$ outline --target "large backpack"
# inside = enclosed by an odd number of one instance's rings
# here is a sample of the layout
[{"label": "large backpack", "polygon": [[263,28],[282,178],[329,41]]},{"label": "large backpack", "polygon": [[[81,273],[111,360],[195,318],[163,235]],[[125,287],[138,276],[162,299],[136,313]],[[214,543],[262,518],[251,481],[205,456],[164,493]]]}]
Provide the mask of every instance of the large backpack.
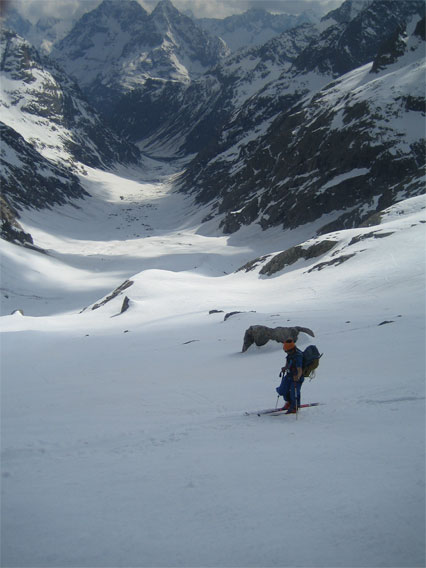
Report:
[{"label": "large backpack", "polygon": [[312,379],[315,377],[315,371],[319,365],[319,360],[322,356],[318,349],[315,345],[308,345],[303,352],[303,365],[302,363],[303,376]]}]

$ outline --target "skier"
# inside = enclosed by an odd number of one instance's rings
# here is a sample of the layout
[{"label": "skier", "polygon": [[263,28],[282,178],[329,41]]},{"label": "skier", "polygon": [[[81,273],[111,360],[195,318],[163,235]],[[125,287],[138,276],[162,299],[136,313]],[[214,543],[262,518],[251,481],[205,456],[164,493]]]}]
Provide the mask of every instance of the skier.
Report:
[{"label": "skier", "polygon": [[302,367],[303,363],[303,353],[297,348],[293,339],[287,339],[283,345],[283,349],[287,354],[286,365],[281,369],[282,380],[280,385],[276,390],[279,395],[284,397],[285,403],[283,410],[287,410],[286,414],[295,414],[300,406],[301,389],[304,379]]}]

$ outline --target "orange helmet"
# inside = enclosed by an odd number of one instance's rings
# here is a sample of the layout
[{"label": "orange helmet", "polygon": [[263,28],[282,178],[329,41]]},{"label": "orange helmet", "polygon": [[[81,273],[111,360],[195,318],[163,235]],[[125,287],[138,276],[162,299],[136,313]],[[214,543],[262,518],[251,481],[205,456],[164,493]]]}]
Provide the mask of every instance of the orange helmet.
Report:
[{"label": "orange helmet", "polygon": [[284,342],[283,347],[284,351],[288,352],[292,350],[296,347],[295,343],[293,339],[288,339]]}]

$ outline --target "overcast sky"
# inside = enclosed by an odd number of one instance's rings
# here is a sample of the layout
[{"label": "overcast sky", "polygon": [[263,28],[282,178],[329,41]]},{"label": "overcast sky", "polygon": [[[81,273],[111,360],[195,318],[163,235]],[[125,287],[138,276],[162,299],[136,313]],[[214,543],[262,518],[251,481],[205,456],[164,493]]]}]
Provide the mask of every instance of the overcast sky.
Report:
[{"label": "overcast sky", "polygon": [[[343,0],[172,0],[173,4],[181,11],[185,12],[189,9],[195,17],[217,17],[221,18],[243,12],[252,7],[261,7],[273,12],[299,13],[306,9],[324,13],[339,6]],[[103,0],[0,0],[1,3],[7,2],[8,5],[16,6],[21,14],[33,22],[37,21],[41,16],[55,16],[68,19],[81,16],[85,12],[95,8]],[[138,0],[149,12],[156,6],[159,0]]]}]

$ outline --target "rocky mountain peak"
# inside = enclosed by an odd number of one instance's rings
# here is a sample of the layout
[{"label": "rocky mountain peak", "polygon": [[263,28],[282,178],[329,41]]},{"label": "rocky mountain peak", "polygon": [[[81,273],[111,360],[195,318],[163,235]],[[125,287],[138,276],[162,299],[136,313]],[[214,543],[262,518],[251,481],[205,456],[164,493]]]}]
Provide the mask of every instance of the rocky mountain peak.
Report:
[{"label": "rocky mountain peak", "polygon": [[151,14],[151,17],[154,19],[164,17],[162,18],[175,17],[179,17],[181,14],[175,7],[170,0],[161,0],[157,5]]},{"label": "rocky mountain peak", "polygon": [[130,17],[134,17],[138,18],[145,17],[148,15],[145,9],[135,0],[122,0],[118,2],[115,0],[104,0],[96,9],[89,13],[92,18],[102,16],[110,18],[111,17],[119,21],[126,20]]},{"label": "rocky mountain peak", "polygon": [[122,0],[120,3],[115,0],[103,0],[103,2],[93,10],[83,15],[76,23],[68,35],[56,45],[53,54],[56,56],[63,48],[67,49],[73,44],[75,55],[80,55],[81,49],[87,50],[94,46],[97,34],[108,34],[110,44],[116,36],[124,31],[131,31],[137,29],[147,18],[148,14],[144,8],[135,0]]},{"label": "rocky mountain peak", "polygon": [[36,49],[27,41],[11,30],[3,28],[0,31],[0,47],[1,71],[5,73],[10,73],[11,77],[29,83],[35,80],[33,71],[41,66],[41,62],[40,57]]},{"label": "rocky mountain peak", "polygon": [[[318,41],[303,52],[295,65],[303,72],[312,71],[318,71],[323,74],[330,74],[337,77],[373,60],[381,44],[400,27],[404,27],[413,16],[421,14],[424,9],[424,0],[407,0],[403,2],[396,0],[362,0],[353,4],[353,0],[348,0],[336,11],[329,13],[328,20],[333,13],[332,19],[340,22],[328,27],[321,35]],[[349,17],[351,18],[349,22],[344,21]]]},{"label": "rocky mountain peak", "polygon": [[192,19],[177,10],[170,0],[161,0],[149,16],[149,24],[153,26],[159,36],[156,42],[161,43],[165,35],[173,35],[173,39],[175,39],[177,43],[181,43],[182,35],[186,35],[186,39],[191,41],[191,36],[193,37],[200,35],[200,30],[195,24]]},{"label": "rocky mountain peak", "polygon": [[55,17],[43,17],[45,18],[40,18],[37,22],[36,26],[40,31],[44,32],[48,31],[54,26],[60,22],[60,19]]},{"label": "rocky mountain peak", "polygon": [[321,21],[332,20],[340,24],[344,23],[348,23],[352,20],[362,11],[370,6],[374,0],[346,0],[340,7],[330,12],[323,17]]},{"label": "rocky mountain peak", "polygon": [[68,36],[57,45],[52,54],[70,75],[76,79],[90,101],[103,113],[110,112],[112,106],[124,95],[144,86],[146,82],[152,80],[157,81],[163,85],[165,80],[188,84],[193,76],[199,76],[229,53],[222,41],[210,35],[195,24],[193,20],[179,12],[169,0],[161,0],[150,16],[135,0],[105,0],[96,9],[82,17]]}]

